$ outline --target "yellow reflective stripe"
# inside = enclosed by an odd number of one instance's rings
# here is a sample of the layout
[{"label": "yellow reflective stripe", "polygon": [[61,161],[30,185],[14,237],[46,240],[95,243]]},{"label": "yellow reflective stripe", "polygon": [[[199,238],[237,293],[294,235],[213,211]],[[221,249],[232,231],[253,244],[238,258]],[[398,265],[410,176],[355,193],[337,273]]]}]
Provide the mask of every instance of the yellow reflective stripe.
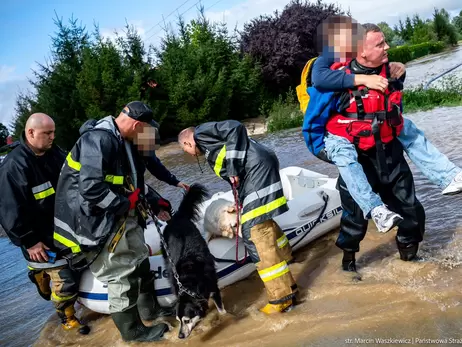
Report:
[{"label": "yellow reflective stripe", "polygon": [[58,302],[67,301],[75,297],[75,293],[74,295],[67,296],[63,296],[61,297],[57,295],[53,292],[51,293],[52,299],[52,301]]},{"label": "yellow reflective stripe", "polygon": [[281,236],[278,240],[277,238],[277,243],[279,248],[282,248],[287,245],[289,241],[288,240],[287,236],[285,235]]},{"label": "yellow reflective stripe", "polygon": [[259,275],[261,278],[263,282],[267,282],[279,277],[289,272],[289,268],[285,260],[271,267],[258,271]]},{"label": "yellow reflective stripe", "polygon": [[38,200],[43,199],[51,195],[55,194],[55,191],[53,187],[50,188],[42,192],[34,194],[35,199]]},{"label": "yellow reflective stripe", "polygon": [[222,168],[224,159],[225,159],[226,155],[226,145],[224,145],[217,156],[215,163],[214,170],[215,174],[220,177],[220,172]]},{"label": "yellow reflective stripe", "polygon": [[264,214],[272,211],[282,206],[287,203],[287,199],[283,196],[267,204],[254,209],[242,215],[241,220],[241,224],[243,224],[248,221],[252,219],[260,216]]},{"label": "yellow reflective stripe", "polygon": [[105,181],[111,183],[115,185],[123,185],[124,181],[124,177],[123,176],[107,175],[105,177]]},{"label": "yellow reflective stripe", "polygon": [[81,167],[81,164],[78,162],[73,160],[72,156],[70,151],[66,158],[69,167],[70,167],[77,171],[80,171]]},{"label": "yellow reflective stripe", "polygon": [[71,249],[72,253],[77,253],[81,252],[80,246],[75,243],[72,241],[55,232],[53,236],[55,240],[68,247]]},{"label": "yellow reflective stripe", "polygon": [[28,265],[27,268],[30,270],[36,270],[34,268]]}]

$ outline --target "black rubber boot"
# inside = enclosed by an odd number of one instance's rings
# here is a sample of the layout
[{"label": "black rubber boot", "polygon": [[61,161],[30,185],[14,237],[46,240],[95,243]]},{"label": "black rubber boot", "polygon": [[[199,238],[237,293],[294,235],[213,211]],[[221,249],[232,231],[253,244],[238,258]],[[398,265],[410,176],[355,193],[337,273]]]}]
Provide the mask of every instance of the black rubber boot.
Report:
[{"label": "black rubber boot", "polygon": [[136,306],[122,312],[112,313],[111,316],[121,335],[124,341],[152,342],[161,340],[165,332],[169,330],[168,326],[164,323],[160,323],[149,327],[145,326],[142,322]]},{"label": "black rubber boot", "polygon": [[175,308],[165,308],[161,307],[157,301],[155,291],[155,284],[154,286],[155,277],[154,273],[150,269],[150,265],[149,260],[145,260],[140,264],[139,269],[140,279],[141,277],[140,286],[140,293],[137,300],[137,305],[138,309],[141,319],[150,321],[155,319],[159,317],[170,316],[176,316]]},{"label": "black rubber boot", "polygon": [[162,307],[158,304],[155,296],[151,293],[140,293],[137,301],[137,305],[141,319],[150,321],[155,319],[159,317],[171,316],[175,316],[176,313],[174,308],[166,307],[167,308]]},{"label": "black rubber boot", "polygon": [[417,254],[419,246],[418,243],[411,243],[405,244],[400,242],[396,240],[397,245],[400,256],[400,259],[404,261],[411,261],[417,258]]},{"label": "black rubber boot", "polygon": [[344,253],[342,261],[342,268],[344,271],[353,272],[357,272],[355,261],[355,252],[350,252],[344,251]]},{"label": "black rubber boot", "polygon": [[355,252],[352,252],[344,251],[344,253],[342,261],[342,269],[346,272],[350,273],[354,276],[351,278],[353,282],[357,282],[362,280],[362,276],[357,272],[355,260]]}]

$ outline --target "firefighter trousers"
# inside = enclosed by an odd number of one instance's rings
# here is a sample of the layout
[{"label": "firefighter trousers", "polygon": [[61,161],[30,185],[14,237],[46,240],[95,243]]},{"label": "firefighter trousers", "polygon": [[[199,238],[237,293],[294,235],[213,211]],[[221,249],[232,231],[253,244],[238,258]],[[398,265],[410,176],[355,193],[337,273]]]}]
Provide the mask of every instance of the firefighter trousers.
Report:
[{"label": "firefighter trousers", "polygon": [[29,271],[28,275],[30,280],[35,284],[40,295],[46,300],[52,300],[57,311],[61,311],[74,304],[77,298],[79,279],[79,274],[69,269],[67,265],[51,268],[39,268],[33,267],[33,263],[29,262],[28,267]]},{"label": "firefighter trousers", "polygon": [[244,243],[249,253],[252,260],[256,265],[258,273],[264,284],[266,289],[269,303],[274,304],[282,303],[294,297],[297,287],[290,270],[288,264],[292,259],[292,251],[288,239],[276,222],[272,219],[269,219],[248,229],[243,229],[243,235]]}]

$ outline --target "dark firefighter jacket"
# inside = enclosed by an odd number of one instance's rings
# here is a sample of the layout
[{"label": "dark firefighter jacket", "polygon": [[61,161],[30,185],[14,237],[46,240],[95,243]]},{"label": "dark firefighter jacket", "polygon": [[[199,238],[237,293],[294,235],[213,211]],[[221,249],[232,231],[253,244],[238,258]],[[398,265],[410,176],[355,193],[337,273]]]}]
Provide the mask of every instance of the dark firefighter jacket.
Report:
[{"label": "dark firefighter jacket", "polygon": [[194,137],[197,146],[205,156],[210,166],[218,176],[230,182],[229,176],[238,176],[240,181],[238,189],[239,197],[243,210],[241,217],[242,228],[247,230],[254,226],[285,212],[289,209],[284,195],[279,173],[279,162],[274,152],[248,137],[247,130],[243,124],[234,120],[228,120],[219,122],[209,122],[196,127]]},{"label": "dark firefighter jacket", "polygon": [[61,168],[65,159],[65,152],[55,145],[42,156],[38,156],[26,145],[23,132],[19,144],[9,153],[0,166],[0,183],[1,187],[0,204],[0,223],[13,244],[21,248],[26,259],[30,260],[26,250],[40,241],[53,250],[53,215],[55,200],[55,193]]},{"label": "dark firefighter jacket", "polygon": [[[128,213],[129,207],[127,177],[132,174],[124,143],[113,117],[109,116],[98,121],[92,120],[87,121],[80,129],[80,137],[66,158],[58,184],[55,208],[55,245],[65,253],[69,250],[75,253],[90,250],[105,242],[107,238],[114,230],[116,223]],[[137,185],[142,194],[145,190],[144,175],[146,167],[143,159],[132,144],[132,153],[137,173]],[[140,215],[139,220],[140,225],[145,228],[145,222]],[[152,203],[148,193],[145,197]]]}]

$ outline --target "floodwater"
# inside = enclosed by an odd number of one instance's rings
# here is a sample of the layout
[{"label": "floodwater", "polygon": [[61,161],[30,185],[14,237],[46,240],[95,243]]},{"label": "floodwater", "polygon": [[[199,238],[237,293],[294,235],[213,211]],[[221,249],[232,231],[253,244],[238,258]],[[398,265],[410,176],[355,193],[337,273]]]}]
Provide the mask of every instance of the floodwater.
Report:
[{"label": "floodwater", "polygon": [[[187,340],[178,340],[175,320],[171,322],[175,327],[158,346],[334,346],[419,344],[434,345],[462,343],[462,253],[461,196],[443,197],[440,190],[430,182],[411,164],[415,179],[417,195],[425,207],[427,218],[425,239],[421,246],[420,254],[423,259],[418,262],[403,262],[399,260],[394,241],[394,231],[384,235],[376,233],[372,225],[361,247],[357,262],[358,268],[363,277],[362,282],[353,282],[349,276],[340,270],[341,252],[334,244],[339,230],[333,231],[296,253],[296,262],[291,268],[299,285],[303,302],[291,313],[267,317],[257,311],[265,303],[263,286],[256,274],[221,291],[228,314],[219,318],[214,308]],[[50,304],[40,299],[28,279],[20,252],[5,239],[0,239],[1,286],[0,291],[0,346],[86,346],[125,346],[110,317],[93,314],[84,309],[79,309],[92,327],[92,332],[86,336],[63,332]],[[442,108],[410,115],[431,141],[455,163],[462,166],[460,118],[462,107]],[[306,149],[300,130],[296,129],[259,137],[262,142],[276,151],[282,167],[296,165],[336,177],[337,169],[314,158]],[[172,144],[163,148],[159,154],[165,165],[181,179],[188,183],[197,182],[205,184],[213,191],[228,190],[228,186],[217,178],[206,164],[201,160],[202,174],[196,161],[183,156],[178,147]],[[408,67],[407,79],[412,84],[419,84],[461,61],[462,50],[458,49]],[[176,205],[181,198],[181,191],[150,178],[149,182]]]}]

